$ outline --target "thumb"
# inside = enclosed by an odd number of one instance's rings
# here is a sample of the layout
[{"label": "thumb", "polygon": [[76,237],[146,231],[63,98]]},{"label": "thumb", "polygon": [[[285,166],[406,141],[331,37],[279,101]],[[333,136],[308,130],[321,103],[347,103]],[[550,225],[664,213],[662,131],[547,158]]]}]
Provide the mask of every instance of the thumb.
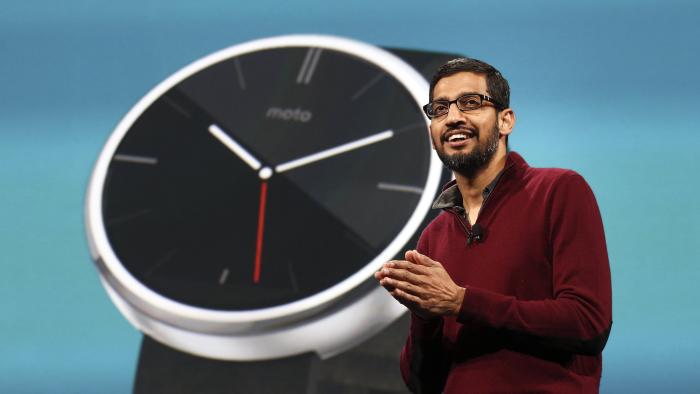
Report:
[{"label": "thumb", "polygon": [[427,266],[433,266],[437,263],[429,257],[420,253],[415,250],[411,250],[406,253],[406,259],[416,264]]}]

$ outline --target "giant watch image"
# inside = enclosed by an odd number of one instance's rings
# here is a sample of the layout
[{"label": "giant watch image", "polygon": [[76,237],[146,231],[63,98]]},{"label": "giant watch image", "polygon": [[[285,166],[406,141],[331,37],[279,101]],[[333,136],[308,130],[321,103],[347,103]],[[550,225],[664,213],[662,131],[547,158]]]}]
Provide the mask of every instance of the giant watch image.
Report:
[{"label": "giant watch image", "polygon": [[431,148],[426,119],[420,109],[429,88],[424,78],[403,60],[382,48],[344,38],[315,35],[291,35],[251,41],[213,53],[181,69],[151,90],[120,121],[100,153],[89,184],[86,199],[86,226],[90,248],[103,284],[113,302],[134,326],[161,342],[188,353],[223,360],[263,360],[314,351],[324,359],[349,348],[383,329],[405,310],[371,280],[372,274],[386,261],[405,251],[426,217],[443,177],[442,165]]}]

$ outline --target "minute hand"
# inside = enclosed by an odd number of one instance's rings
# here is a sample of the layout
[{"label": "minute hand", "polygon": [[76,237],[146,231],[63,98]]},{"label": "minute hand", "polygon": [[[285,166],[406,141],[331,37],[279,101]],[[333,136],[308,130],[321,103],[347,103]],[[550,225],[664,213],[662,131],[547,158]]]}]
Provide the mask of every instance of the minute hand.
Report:
[{"label": "minute hand", "polygon": [[387,130],[382,132],[372,135],[331,148],[280,164],[275,167],[275,172],[280,173],[340,154],[375,143],[393,137],[393,130]]}]

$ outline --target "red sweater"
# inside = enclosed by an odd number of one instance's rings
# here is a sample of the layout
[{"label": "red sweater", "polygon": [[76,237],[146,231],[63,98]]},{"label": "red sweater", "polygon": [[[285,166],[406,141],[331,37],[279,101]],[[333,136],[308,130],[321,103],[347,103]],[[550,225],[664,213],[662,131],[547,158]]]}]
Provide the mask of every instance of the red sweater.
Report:
[{"label": "red sweater", "polygon": [[518,154],[510,152],[501,177],[483,205],[477,220],[484,232],[479,241],[467,243],[472,227],[454,209],[448,208],[426,227],[416,250],[442,263],[457,284],[467,288],[459,316],[424,320],[412,315],[409,335],[401,356],[401,369],[404,380],[415,393],[514,393],[523,392],[552,393],[590,393],[598,391],[602,364],[601,353],[606,343],[612,322],[610,273],[602,222],[593,193],[583,178],[571,170],[531,168]]}]

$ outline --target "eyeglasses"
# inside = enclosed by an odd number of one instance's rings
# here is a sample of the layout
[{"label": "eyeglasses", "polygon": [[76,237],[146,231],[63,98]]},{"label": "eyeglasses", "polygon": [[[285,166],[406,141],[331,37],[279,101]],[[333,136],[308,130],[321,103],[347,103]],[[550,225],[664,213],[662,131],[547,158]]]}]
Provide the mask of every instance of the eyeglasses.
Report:
[{"label": "eyeglasses", "polygon": [[474,93],[470,93],[461,96],[453,100],[435,100],[423,106],[423,110],[430,119],[446,115],[449,111],[450,106],[455,102],[459,111],[472,111],[481,108],[484,101],[492,102],[497,109],[501,109],[505,107],[494,99],[485,95]]}]

